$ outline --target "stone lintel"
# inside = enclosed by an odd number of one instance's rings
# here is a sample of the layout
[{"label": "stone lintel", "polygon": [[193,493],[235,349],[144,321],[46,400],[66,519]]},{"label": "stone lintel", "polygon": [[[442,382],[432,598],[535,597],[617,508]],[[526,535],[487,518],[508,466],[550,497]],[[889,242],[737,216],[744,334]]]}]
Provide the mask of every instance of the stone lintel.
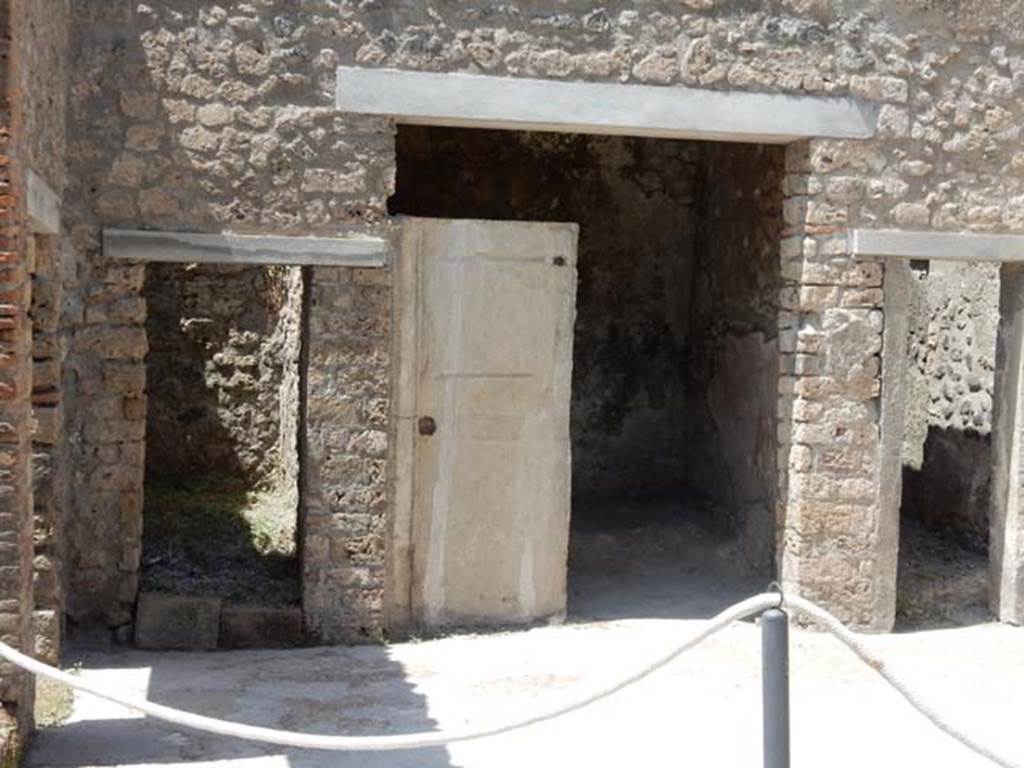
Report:
[{"label": "stone lintel", "polygon": [[1024,235],[887,230],[857,229],[850,233],[851,250],[854,256],[865,258],[896,258],[920,260],[944,260],[974,262],[1024,262]]},{"label": "stone lintel", "polygon": [[811,137],[869,138],[875,135],[878,107],[849,97],[828,97],[695,89],[682,87],[562,81],[467,74],[339,67],[337,73],[336,108],[346,112],[394,117],[400,123],[462,127],[550,131],[770,143],[785,143]]},{"label": "stone lintel", "polygon": [[262,235],[214,234],[106,229],[103,233],[103,254],[109,258],[148,262],[338,266],[377,268],[388,266],[390,246],[386,239],[369,237],[333,238],[270,236]]},{"label": "stone lintel", "polygon": [[38,174],[29,169],[26,175],[27,210],[32,230],[36,234],[59,235],[61,218],[61,199],[46,183]]}]

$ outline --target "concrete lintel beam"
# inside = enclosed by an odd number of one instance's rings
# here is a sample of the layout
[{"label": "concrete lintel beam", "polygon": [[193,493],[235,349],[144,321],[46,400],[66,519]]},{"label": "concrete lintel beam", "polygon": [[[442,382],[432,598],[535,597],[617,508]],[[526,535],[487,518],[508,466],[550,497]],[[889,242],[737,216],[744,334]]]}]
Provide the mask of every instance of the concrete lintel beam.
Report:
[{"label": "concrete lintel beam", "polygon": [[875,135],[878,107],[851,98],[692,89],[683,87],[581,82],[418,71],[340,67],[337,72],[336,108],[346,112],[394,117],[400,123],[464,127],[608,134],[746,142],[785,143],[805,138],[820,137],[865,139]]},{"label": "concrete lintel beam", "polygon": [[45,182],[38,174],[29,169],[26,174],[27,209],[32,231],[38,234],[56,235],[60,233],[61,211],[61,199]]},{"label": "concrete lintel beam", "polygon": [[896,258],[920,260],[942,260],[976,262],[1024,262],[1024,235],[859,229],[851,232],[850,239],[852,255],[863,258]]},{"label": "concrete lintel beam", "polygon": [[108,258],[150,262],[338,266],[361,267],[384,267],[388,265],[390,247],[387,240],[373,237],[331,238],[166,232],[106,229],[103,233],[103,253]]}]

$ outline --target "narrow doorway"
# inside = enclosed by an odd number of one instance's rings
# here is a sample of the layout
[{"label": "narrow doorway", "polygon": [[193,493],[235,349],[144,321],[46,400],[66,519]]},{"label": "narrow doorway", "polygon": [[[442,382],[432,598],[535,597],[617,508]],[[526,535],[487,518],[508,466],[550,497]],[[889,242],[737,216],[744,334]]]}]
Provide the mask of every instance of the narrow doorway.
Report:
[{"label": "narrow doorway", "polygon": [[291,639],[297,640],[301,622],[297,541],[298,498],[299,360],[301,343],[302,275],[300,267],[148,264],[145,286],[149,351],[146,360],[147,390],[143,549],[136,641],[146,645],[178,607],[172,600],[203,598],[220,617],[220,636],[216,635],[217,621],[211,622],[210,644],[271,645],[281,639],[266,635],[266,625],[287,624]]},{"label": "narrow doorway", "polygon": [[931,261],[913,265],[906,388],[903,488],[900,516],[900,545],[898,566],[896,629],[911,630],[959,626],[989,621],[988,554],[993,462],[992,411],[999,308],[999,264]]}]

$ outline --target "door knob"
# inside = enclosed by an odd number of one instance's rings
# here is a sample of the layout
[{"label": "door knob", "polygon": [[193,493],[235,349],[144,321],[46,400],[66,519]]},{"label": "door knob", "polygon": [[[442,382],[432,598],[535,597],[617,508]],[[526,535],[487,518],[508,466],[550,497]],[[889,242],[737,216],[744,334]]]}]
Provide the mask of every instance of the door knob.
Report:
[{"label": "door knob", "polygon": [[427,436],[431,436],[436,432],[437,428],[435,420],[429,416],[424,416],[419,418],[418,423],[418,430],[420,435]]}]

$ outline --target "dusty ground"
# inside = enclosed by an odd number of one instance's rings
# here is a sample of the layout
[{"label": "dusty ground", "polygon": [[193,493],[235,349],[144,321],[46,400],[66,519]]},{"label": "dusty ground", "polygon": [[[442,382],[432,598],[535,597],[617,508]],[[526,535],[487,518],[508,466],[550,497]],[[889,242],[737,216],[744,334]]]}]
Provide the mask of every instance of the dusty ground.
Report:
[{"label": "dusty ground", "polygon": [[584,621],[631,618],[697,618],[709,616],[727,605],[764,590],[771,580],[770,574],[750,575],[736,565],[742,560],[737,540],[722,522],[722,514],[711,506],[698,502],[659,501],[643,502],[613,501],[587,507],[586,514],[575,514],[570,546],[569,619]]},{"label": "dusty ground", "polygon": [[926,527],[913,518],[905,517],[901,520],[897,599],[897,631],[959,627],[992,621],[988,605],[987,554],[955,537],[945,536]]},{"label": "dusty ground", "polygon": [[273,606],[295,605],[299,599],[298,566],[296,555],[296,501],[293,491],[282,487],[253,491],[232,477],[192,477],[179,483],[168,479],[146,482],[141,589],[149,591],[223,598],[234,603]]},{"label": "dusty ground", "polygon": [[[394,646],[196,654],[127,652],[79,654],[85,678],[103,682],[113,689],[219,717],[309,732],[362,733],[428,731],[503,721],[562,703],[624,675],[695,630],[702,619],[739,597],[761,589],[760,580],[739,577],[733,544],[712,526],[667,527],[654,518],[639,526],[622,525],[612,537],[595,529],[575,533],[569,624],[486,636],[460,636]],[[29,768],[135,766],[433,768],[521,768],[525,766],[760,766],[759,634],[756,625],[737,625],[638,686],[566,719],[492,740],[408,753],[342,755],[265,747],[163,726],[86,697],[78,697],[68,723],[40,732],[26,762]],[[945,768],[980,768],[987,765],[934,729],[879,678],[827,635],[795,630],[792,640],[793,765],[847,767],[933,765]],[[1019,713],[1024,709],[1024,630],[987,623],[952,629],[910,632],[867,638],[952,718],[982,739],[1024,760],[1024,742],[1019,737]],[[630,566],[628,553],[646,552],[644,566]]]}]

